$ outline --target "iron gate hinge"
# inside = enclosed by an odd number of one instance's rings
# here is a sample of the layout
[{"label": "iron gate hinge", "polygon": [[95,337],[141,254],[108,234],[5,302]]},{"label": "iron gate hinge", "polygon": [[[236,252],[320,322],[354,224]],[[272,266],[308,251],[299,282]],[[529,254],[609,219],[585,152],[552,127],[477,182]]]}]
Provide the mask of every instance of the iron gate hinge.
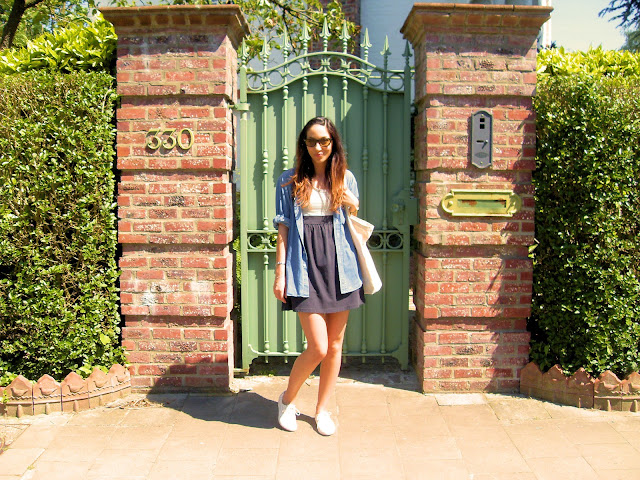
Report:
[{"label": "iron gate hinge", "polygon": [[232,104],[231,108],[237,111],[249,111],[250,104],[248,103],[237,103],[233,105]]}]

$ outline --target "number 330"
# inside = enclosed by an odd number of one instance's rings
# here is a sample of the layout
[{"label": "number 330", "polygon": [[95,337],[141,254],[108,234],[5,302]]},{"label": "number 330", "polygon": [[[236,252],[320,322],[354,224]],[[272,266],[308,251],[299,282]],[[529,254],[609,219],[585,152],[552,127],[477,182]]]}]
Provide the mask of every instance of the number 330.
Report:
[{"label": "number 330", "polygon": [[[176,131],[175,127],[170,129],[155,129],[149,130],[148,135],[150,135],[147,140],[146,147],[152,150],[156,150],[162,147],[168,150],[173,149],[177,144],[181,149],[186,150],[190,149],[194,140],[194,135],[191,129],[187,128],[182,128],[175,137],[174,134]],[[185,133],[189,141],[185,142],[184,143],[183,138]],[[166,138],[162,138],[166,135]]]}]

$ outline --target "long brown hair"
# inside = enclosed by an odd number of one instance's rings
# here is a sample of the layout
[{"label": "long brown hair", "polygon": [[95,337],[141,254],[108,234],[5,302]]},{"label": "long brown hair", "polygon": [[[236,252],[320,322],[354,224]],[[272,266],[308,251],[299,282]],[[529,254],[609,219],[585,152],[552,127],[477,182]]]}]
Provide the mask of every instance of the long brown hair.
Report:
[{"label": "long brown hair", "polygon": [[346,155],[338,132],[332,121],[328,118],[319,116],[309,120],[300,133],[298,138],[296,150],[296,167],[294,175],[289,183],[293,183],[293,195],[300,206],[304,207],[308,205],[312,189],[311,179],[315,176],[315,170],[305,142],[309,128],[314,125],[321,125],[326,127],[332,140],[332,151],[327,161],[325,173],[331,196],[331,210],[335,212],[341,207],[345,190],[344,179],[347,168]]}]

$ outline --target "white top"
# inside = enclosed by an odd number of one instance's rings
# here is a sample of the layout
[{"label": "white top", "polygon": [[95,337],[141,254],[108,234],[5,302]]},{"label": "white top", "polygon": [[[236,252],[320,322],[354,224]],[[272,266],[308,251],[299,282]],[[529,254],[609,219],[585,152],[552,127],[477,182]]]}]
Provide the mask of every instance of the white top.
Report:
[{"label": "white top", "polygon": [[318,189],[314,187],[311,193],[309,204],[302,209],[303,216],[323,216],[332,215],[331,206],[331,196],[329,190],[323,189]]}]

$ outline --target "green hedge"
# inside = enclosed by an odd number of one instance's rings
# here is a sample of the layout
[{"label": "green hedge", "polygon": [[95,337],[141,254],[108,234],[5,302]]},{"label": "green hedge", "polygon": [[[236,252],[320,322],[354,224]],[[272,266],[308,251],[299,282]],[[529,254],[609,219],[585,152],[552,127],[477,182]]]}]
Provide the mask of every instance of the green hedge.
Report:
[{"label": "green hedge", "polygon": [[[569,374],[582,367],[595,376],[608,369],[620,376],[640,368],[640,80],[632,70],[618,73],[607,67],[605,75],[590,66],[587,73],[562,74],[563,70],[550,68],[539,80],[535,102],[538,138],[537,168],[533,180],[536,190],[536,238],[539,243],[534,252],[533,310],[528,326],[532,333],[531,358],[545,370],[558,362]],[[587,63],[597,61],[586,53]]]},{"label": "green hedge", "polygon": [[104,73],[84,73],[57,74],[46,71],[35,71],[0,77],[0,253],[0,377],[17,372],[34,380],[46,373],[60,379],[70,372],[125,361],[119,342],[116,250],[117,244],[114,210],[114,131],[112,122],[116,97],[111,76]]},{"label": "green hedge", "polygon": [[112,24],[99,15],[93,22],[88,25],[80,24],[46,33],[29,42],[25,47],[0,51],[0,74],[22,73],[30,70],[46,68],[52,70],[68,72],[83,70],[88,71],[109,71],[113,65],[117,38]]},{"label": "green hedge", "polygon": [[604,50],[601,46],[587,51],[567,52],[563,48],[545,49],[538,53],[538,74],[540,79],[549,76],[579,75],[596,76],[640,76],[640,55],[627,51]]}]

